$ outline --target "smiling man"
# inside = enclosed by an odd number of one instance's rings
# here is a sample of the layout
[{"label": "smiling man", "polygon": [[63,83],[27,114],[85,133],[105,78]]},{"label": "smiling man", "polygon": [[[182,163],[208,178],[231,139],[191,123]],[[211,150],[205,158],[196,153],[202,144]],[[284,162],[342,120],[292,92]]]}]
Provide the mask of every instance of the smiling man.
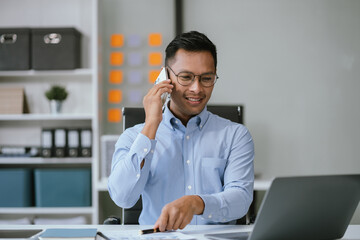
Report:
[{"label": "smiling man", "polygon": [[[207,111],[206,106],[210,98],[217,79],[216,69],[217,63],[216,47],[204,34],[194,31],[178,35],[167,47],[165,63],[170,79],[162,82],[152,87],[144,98],[143,103],[146,115],[145,122],[128,129],[119,137],[113,157],[112,169],[108,184],[110,196],[117,205],[123,208],[131,208],[142,195],[143,209],[139,219],[139,224],[152,225],[162,231],[169,230],[183,229],[187,224],[214,224],[235,223],[235,220],[245,215],[252,201],[254,174],[253,166],[254,148],[252,138],[247,128],[240,124],[222,118]],[[163,113],[161,95],[166,92],[172,96]]]}]

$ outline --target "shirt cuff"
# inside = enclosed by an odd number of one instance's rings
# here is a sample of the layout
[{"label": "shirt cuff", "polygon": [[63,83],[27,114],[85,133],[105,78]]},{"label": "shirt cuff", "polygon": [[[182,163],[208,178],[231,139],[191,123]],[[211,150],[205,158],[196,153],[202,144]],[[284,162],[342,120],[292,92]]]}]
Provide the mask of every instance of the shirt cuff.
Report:
[{"label": "shirt cuff", "polygon": [[218,222],[226,222],[230,220],[228,220],[223,217],[227,215],[227,210],[226,208],[222,206],[221,200],[217,197],[212,195],[199,195],[202,199],[204,202],[205,207],[203,212],[202,217],[204,220]]},{"label": "shirt cuff", "polygon": [[216,201],[217,200],[212,197],[208,195],[199,195],[202,199],[204,202],[204,210],[202,216],[204,219],[209,220],[211,221],[212,219],[214,210],[217,205]]},{"label": "shirt cuff", "polygon": [[132,145],[130,151],[131,156],[134,152],[138,157],[136,162],[133,163],[140,168],[140,165],[143,159],[149,160],[152,159],[153,154],[156,144],[157,141],[155,139],[151,140],[146,136],[141,133],[139,133]]}]

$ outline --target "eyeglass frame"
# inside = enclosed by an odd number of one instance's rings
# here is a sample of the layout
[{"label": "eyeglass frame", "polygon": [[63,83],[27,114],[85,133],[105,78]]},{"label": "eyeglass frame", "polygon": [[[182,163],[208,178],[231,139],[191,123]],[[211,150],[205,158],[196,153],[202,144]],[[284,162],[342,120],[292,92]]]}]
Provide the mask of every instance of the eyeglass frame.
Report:
[{"label": "eyeglass frame", "polygon": [[[210,73],[208,73],[197,75],[193,74],[195,73],[189,72],[179,72],[177,75],[171,67],[167,65],[166,68],[169,68],[177,78],[177,82],[182,86],[188,86],[192,84],[195,80],[196,76],[199,76],[199,82],[201,85],[201,86],[206,88],[214,86],[217,81],[218,77],[217,73],[211,73],[211,74],[215,74],[215,79],[213,84],[209,86],[204,86],[202,83],[202,75],[205,75]],[[189,84],[185,85],[184,85],[179,82],[179,78],[178,76],[182,73],[189,73],[193,75],[193,78]]]}]

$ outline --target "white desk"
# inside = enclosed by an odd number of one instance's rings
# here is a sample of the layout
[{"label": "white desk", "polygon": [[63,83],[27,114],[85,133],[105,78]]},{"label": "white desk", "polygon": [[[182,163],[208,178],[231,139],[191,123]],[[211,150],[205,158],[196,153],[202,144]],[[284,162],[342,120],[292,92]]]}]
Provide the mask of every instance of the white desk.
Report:
[{"label": "white desk", "polygon": [[[0,229],[35,229],[58,228],[96,228],[100,231],[111,231],[115,230],[119,231],[134,230],[138,230],[142,229],[151,228],[152,226],[126,225],[70,225],[34,225],[0,225]],[[235,232],[248,231],[252,231],[252,226],[246,225],[189,225],[183,230],[181,230],[182,233],[190,235],[200,240],[205,239],[204,234],[213,233]],[[360,225],[350,225],[347,230],[342,240],[351,240],[360,239]]]},{"label": "white desk", "polygon": [[254,190],[257,191],[266,191],[270,188],[271,182],[272,184],[273,179],[255,179],[254,182]]}]

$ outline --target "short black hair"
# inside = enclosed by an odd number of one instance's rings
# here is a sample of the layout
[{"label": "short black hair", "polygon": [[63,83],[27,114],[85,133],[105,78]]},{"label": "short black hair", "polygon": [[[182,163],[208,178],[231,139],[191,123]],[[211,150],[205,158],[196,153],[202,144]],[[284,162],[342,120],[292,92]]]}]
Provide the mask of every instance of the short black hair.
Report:
[{"label": "short black hair", "polygon": [[180,34],[177,36],[170,42],[165,51],[166,56],[165,57],[165,64],[168,65],[170,60],[175,56],[176,52],[180,49],[184,49],[184,50],[192,52],[209,51],[213,57],[215,68],[216,70],[217,64],[217,56],[216,47],[208,38],[205,34],[195,31],[192,31]]}]

